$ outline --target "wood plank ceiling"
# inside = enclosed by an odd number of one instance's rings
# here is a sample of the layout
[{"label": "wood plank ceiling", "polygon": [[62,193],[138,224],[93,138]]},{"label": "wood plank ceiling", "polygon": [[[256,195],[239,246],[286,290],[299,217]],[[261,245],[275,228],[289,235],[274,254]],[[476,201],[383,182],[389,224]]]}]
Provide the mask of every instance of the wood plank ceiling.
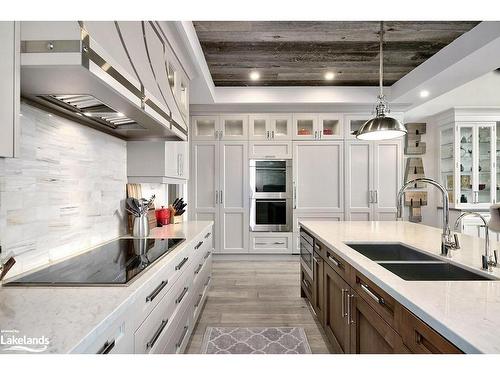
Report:
[{"label": "wood plank ceiling", "polygon": [[[310,22],[278,21],[243,22],[237,21],[195,21],[194,25],[213,79],[216,86],[307,86],[330,85],[355,86],[378,86],[379,47],[378,42],[379,22],[349,21]],[[427,22],[405,21],[386,21],[385,26],[384,63],[384,85],[391,85],[464,33],[476,26],[480,22],[466,21],[431,21]],[[254,70],[259,72],[261,78],[256,82],[249,79],[249,73]],[[324,79],[325,72],[333,72],[335,76],[334,80],[328,81]]]}]

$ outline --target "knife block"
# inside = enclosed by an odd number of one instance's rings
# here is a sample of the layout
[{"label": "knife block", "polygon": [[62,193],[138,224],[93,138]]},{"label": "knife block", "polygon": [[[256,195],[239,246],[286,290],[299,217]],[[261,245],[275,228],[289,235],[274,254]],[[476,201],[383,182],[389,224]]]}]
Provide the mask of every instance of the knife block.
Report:
[{"label": "knife block", "polygon": [[180,216],[172,216],[171,219],[171,224],[176,224],[181,223],[183,222],[182,215]]}]

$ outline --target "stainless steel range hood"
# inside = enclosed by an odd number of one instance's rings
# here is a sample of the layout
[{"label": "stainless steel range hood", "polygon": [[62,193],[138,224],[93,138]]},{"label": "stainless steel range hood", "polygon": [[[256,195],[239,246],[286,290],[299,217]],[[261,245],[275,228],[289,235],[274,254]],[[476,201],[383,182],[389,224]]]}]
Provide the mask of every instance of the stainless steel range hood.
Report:
[{"label": "stainless steel range hood", "polygon": [[[36,28],[40,28],[40,22],[26,23],[28,31],[23,34],[29,34],[21,43],[21,92],[23,97],[45,107],[55,110],[82,123],[126,139],[165,138],[176,140],[187,140],[187,125],[175,121],[172,116],[172,110],[164,99],[155,97],[144,85],[140,77],[131,74],[113,59],[112,54],[100,46],[89,34],[82,23],[74,23],[70,29],[77,39],[68,40],[68,34],[61,28],[60,39],[53,38],[60,32],[53,32],[49,35],[52,39],[30,39],[30,34],[35,35]],[[131,64],[134,58],[129,53],[123,39],[120,39],[123,45],[118,47],[126,52]],[[149,57],[148,42],[144,34],[143,42]],[[160,74],[168,75],[166,61],[162,61],[166,70]],[[152,75],[156,78],[151,61],[149,65]],[[155,46],[161,45],[157,40]],[[116,27],[119,33],[119,27],[117,22]],[[162,88],[162,96],[166,89]],[[144,22],[141,28],[144,32]]]}]

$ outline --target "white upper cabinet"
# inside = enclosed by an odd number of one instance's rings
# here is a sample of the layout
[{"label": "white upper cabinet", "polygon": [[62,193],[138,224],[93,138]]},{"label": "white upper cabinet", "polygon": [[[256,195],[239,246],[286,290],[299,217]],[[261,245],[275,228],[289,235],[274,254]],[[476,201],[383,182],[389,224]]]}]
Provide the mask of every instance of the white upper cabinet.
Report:
[{"label": "white upper cabinet", "polygon": [[189,178],[189,161],[188,142],[164,141],[129,141],[127,144],[127,174],[129,183],[174,183],[178,184],[183,183]]},{"label": "white upper cabinet", "polygon": [[266,114],[251,114],[249,117],[249,140],[272,140],[272,132],[271,134],[272,128],[271,123],[270,116]]},{"label": "white upper cabinet", "polygon": [[293,115],[293,130],[294,128],[293,137],[294,140],[314,140],[319,139],[318,134],[318,115],[309,113],[298,113]]},{"label": "white upper cabinet", "polygon": [[271,140],[277,141],[281,141],[292,140],[292,116],[287,114],[270,114],[270,120]]},{"label": "white upper cabinet", "polygon": [[352,139],[350,140],[355,140],[358,138],[352,133],[358,131],[365,122],[369,120],[373,116],[369,113],[363,113],[359,114],[348,114],[344,116],[344,128],[345,126],[344,134],[344,138],[347,140]]},{"label": "white upper cabinet", "polygon": [[20,89],[20,26],[19,22],[0,21],[0,38],[3,48],[2,58],[0,58],[0,79],[1,83],[0,88],[0,157],[15,157],[17,153],[19,145],[19,137]]},{"label": "white upper cabinet", "polygon": [[344,136],[343,123],[343,119],[341,114],[335,113],[321,113],[318,118],[318,122],[319,138],[320,140],[325,139],[325,140],[338,139],[342,139]]},{"label": "white upper cabinet", "polygon": [[229,141],[234,140],[248,140],[248,115],[240,114],[234,114],[232,115],[226,115],[220,116],[221,140]]},{"label": "white upper cabinet", "polygon": [[191,122],[191,136],[193,140],[198,140],[209,141],[218,140],[220,137],[220,122],[218,116],[193,116]]}]

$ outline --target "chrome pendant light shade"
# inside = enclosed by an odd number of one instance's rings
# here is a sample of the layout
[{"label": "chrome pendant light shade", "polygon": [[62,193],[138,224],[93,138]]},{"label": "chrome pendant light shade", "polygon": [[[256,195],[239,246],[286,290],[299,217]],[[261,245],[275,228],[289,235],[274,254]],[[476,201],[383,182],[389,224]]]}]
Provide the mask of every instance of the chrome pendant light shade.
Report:
[{"label": "chrome pendant light shade", "polygon": [[380,50],[379,83],[380,93],[378,97],[378,102],[375,108],[376,116],[364,123],[356,133],[356,138],[364,140],[384,140],[397,138],[407,134],[407,128],[397,120],[386,115],[390,112],[388,104],[383,93],[383,36],[384,30],[382,21],[380,24]]}]

